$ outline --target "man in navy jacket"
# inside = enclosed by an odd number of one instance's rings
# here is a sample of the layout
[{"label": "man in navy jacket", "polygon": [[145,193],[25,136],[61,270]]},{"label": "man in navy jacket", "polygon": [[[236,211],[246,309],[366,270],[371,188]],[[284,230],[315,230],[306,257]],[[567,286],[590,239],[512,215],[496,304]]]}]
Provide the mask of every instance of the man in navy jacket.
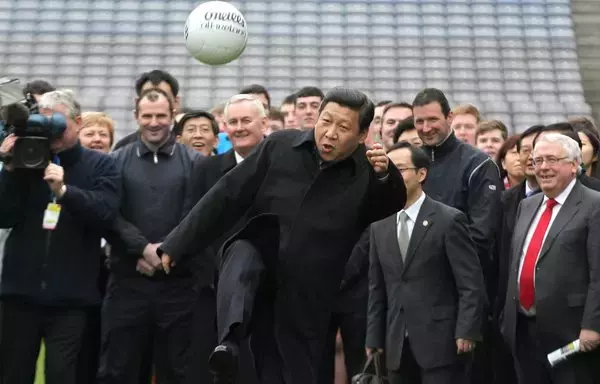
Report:
[{"label": "man in navy jacket", "polygon": [[[76,363],[85,325],[87,307],[99,304],[100,295],[97,283],[100,266],[99,259],[102,233],[112,225],[117,215],[119,202],[119,177],[113,160],[107,155],[80,147],[76,133],[81,123],[80,106],[69,91],[53,91],[42,96],[39,102],[41,115],[50,115],[54,112],[64,114],[68,125],[61,137],[50,142],[54,160],[43,170],[14,170],[6,163],[0,174],[0,228],[12,228],[5,245],[0,295],[2,314],[0,321],[0,383],[33,383],[41,339],[46,342],[46,384],[75,384]],[[59,221],[53,226],[43,218],[51,203],[60,205]],[[11,135],[5,139],[0,150],[5,153],[11,150],[17,138]]]}]

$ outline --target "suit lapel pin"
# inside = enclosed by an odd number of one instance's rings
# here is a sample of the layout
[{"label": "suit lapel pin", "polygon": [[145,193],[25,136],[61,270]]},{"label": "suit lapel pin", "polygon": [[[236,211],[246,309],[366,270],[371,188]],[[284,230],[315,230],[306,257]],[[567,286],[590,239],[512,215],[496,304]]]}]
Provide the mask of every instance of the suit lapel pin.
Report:
[{"label": "suit lapel pin", "polygon": [[426,227],[426,225],[427,227],[429,223],[428,220],[424,220],[422,223],[422,225]]}]

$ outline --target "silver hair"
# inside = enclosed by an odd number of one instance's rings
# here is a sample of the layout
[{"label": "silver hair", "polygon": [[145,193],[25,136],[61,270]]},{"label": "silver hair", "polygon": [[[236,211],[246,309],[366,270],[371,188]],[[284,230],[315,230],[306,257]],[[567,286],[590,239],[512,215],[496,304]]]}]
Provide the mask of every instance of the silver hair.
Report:
[{"label": "silver hair", "polygon": [[263,104],[255,95],[249,94],[239,94],[231,97],[227,102],[224,108],[223,116],[226,118],[228,110],[230,105],[241,102],[246,101],[250,101],[257,109],[260,117],[267,117],[267,114]]},{"label": "silver hair", "polygon": [[[582,163],[582,159],[581,150],[577,142],[573,139],[569,137],[559,133],[549,133],[543,135],[537,140],[536,145],[542,142],[555,143],[560,144],[564,150],[569,160],[575,161],[578,165]],[[534,148],[534,154],[536,149]]]},{"label": "silver hair", "polygon": [[67,108],[70,118],[75,119],[81,115],[81,106],[79,102],[75,99],[75,94],[72,90],[66,89],[60,89],[62,90],[57,90],[46,93],[41,96],[38,104],[40,108],[44,108],[53,109],[58,105],[63,105]]}]

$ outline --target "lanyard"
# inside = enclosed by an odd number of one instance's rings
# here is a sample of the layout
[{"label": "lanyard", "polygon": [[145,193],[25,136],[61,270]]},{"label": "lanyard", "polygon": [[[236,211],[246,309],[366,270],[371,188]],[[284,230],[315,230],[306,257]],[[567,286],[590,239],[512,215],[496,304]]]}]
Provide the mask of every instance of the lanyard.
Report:
[{"label": "lanyard", "polygon": [[[55,164],[60,166],[60,157],[59,159],[58,155],[54,155],[53,158],[52,162]],[[51,191],[51,201],[54,203],[56,203],[56,197],[54,193],[54,192]]]}]

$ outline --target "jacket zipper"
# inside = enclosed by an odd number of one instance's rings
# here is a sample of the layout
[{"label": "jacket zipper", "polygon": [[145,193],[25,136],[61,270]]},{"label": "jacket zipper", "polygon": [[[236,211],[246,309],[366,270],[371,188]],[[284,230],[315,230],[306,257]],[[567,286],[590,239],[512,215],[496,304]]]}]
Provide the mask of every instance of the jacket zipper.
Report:
[{"label": "jacket zipper", "polygon": [[154,152],[154,163],[156,164],[158,163],[158,159],[157,154],[158,153]]},{"label": "jacket zipper", "polygon": [[435,148],[432,148],[431,155],[431,159],[432,163],[435,162]]}]

